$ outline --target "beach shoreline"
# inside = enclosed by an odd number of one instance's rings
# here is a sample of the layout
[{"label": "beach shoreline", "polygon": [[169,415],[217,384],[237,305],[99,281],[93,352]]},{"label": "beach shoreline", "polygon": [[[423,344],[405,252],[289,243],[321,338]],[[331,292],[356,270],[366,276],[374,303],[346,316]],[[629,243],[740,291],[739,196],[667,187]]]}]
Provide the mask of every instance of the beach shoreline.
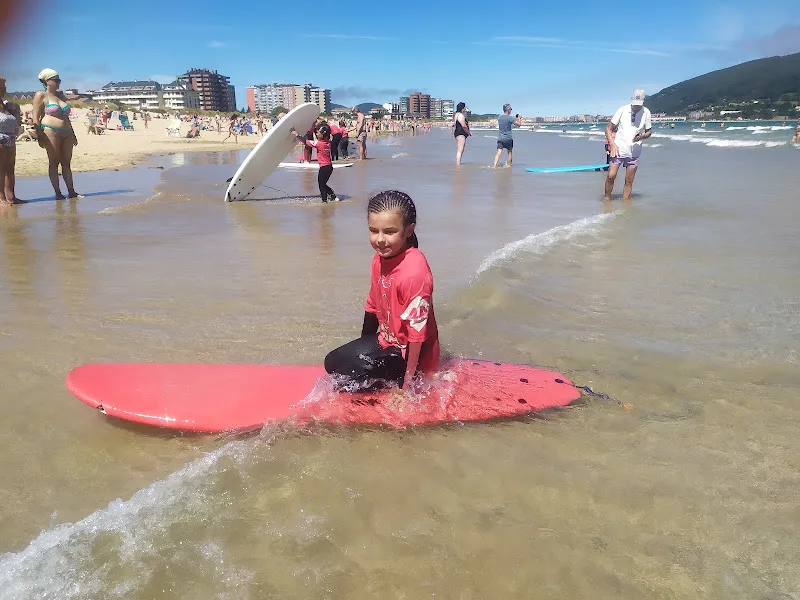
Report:
[{"label": "beach shoreline", "polygon": [[[166,129],[170,119],[152,119],[145,130],[143,120],[132,120],[133,130],[108,129],[100,136],[88,132],[87,109],[76,109],[77,118],[73,119],[72,124],[79,143],[74,149],[71,165],[73,172],[82,172],[125,169],[137,166],[149,157],[154,156],[190,152],[207,152],[248,149],[253,147],[263,138],[256,134],[238,137],[238,142],[231,140],[224,142],[228,131],[202,130],[199,138],[190,139],[186,137],[191,124],[187,122],[181,122],[180,137],[168,136]],[[20,178],[48,175],[48,164],[46,152],[34,141],[17,141],[16,176]],[[23,110],[31,107],[24,105]]]}]

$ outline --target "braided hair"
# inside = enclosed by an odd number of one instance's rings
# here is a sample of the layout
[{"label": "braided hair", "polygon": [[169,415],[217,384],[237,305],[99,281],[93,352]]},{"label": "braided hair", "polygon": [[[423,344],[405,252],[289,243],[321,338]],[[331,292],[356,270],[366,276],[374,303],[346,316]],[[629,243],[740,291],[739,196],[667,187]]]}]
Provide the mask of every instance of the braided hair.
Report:
[{"label": "braided hair", "polygon": [[[392,190],[376,193],[369,201],[367,209],[368,213],[380,213],[390,211],[396,211],[400,213],[403,222],[403,226],[406,227],[417,222],[417,214],[414,202],[411,197],[403,192]],[[419,247],[417,236],[414,232],[408,239],[408,243],[415,248]]]}]

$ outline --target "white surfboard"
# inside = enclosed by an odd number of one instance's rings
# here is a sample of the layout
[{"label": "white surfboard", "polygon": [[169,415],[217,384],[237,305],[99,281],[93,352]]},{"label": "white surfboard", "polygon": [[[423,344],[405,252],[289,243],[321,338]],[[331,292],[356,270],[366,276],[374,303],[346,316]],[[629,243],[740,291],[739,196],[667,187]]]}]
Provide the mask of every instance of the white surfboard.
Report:
[{"label": "white surfboard", "polygon": [[[278,166],[282,168],[309,169],[319,170],[319,166],[317,162],[313,161],[311,162],[306,162],[302,163],[296,162],[281,162]],[[355,163],[333,163],[333,169],[341,168],[352,167]]]},{"label": "white surfboard", "polygon": [[320,113],[319,105],[312,103],[304,103],[293,109],[275,124],[248,155],[231,180],[225,194],[225,201],[237,201],[246,199],[266,178],[293,149],[297,143],[297,138],[290,132],[293,127],[301,136],[309,129]]}]

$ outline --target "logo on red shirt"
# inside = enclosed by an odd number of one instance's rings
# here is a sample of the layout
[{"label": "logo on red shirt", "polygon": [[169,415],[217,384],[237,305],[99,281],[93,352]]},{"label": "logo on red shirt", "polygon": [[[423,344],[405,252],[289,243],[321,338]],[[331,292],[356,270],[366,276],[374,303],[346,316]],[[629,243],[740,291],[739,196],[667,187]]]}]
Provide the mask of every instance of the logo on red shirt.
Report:
[{"label": "logo on red shirt", "polygon": [[430,308],[430,304],[428,300],[420,296],[416,296],[409,304],[405,311],[401,316],[401,319],[409,321],[410,326],[419,332],[424,328],[427,323]]}]

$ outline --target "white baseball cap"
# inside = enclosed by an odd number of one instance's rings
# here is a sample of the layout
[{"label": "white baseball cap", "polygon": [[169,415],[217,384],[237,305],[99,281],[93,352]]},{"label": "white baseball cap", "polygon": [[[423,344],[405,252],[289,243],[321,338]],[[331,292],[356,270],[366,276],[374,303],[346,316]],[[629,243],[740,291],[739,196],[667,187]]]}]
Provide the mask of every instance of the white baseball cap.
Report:
[{"label": "white baseball cap", "polygon": [[637,89],[633,92],[631,104],[634,105],[643,106],[646,95],[645,91],[641,89]]}]

